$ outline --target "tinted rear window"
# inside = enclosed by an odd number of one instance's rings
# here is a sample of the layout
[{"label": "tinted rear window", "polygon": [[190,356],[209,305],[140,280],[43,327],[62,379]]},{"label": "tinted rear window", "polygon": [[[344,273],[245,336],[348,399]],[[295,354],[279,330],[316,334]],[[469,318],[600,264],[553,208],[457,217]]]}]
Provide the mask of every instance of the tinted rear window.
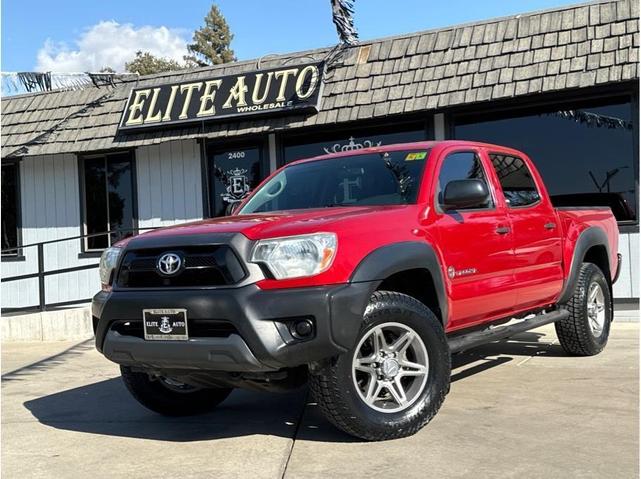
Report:
[{"label": "tinted rear window", "polygon": [[540,199],[539,193],[531,173],[525,162],[520,158],[514,156],[497,154],[489,154],[490,158],[496,172],[504,194],[506,201],[510,207],[519,207],[528,206],[537,203]]}]

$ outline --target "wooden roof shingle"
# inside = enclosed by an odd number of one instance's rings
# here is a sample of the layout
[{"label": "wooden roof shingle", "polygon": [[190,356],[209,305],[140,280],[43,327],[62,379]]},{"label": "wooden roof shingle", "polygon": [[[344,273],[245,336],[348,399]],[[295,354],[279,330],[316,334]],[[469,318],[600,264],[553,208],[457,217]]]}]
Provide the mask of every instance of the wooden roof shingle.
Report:
[{"label": "wooden roof shingle", "polygon": [[[154,144],[181,138],[213,138],[237,136],[295,128],[327,125],[398,114],[443,109],[460,105],[556,91],[569,88],[583,88],[638,79],[639,41],[639,0],[600,1],[370,41],[348,48],[341,60],[327,73],[319,112],[313,115],[293,114],[284,120],[265,117],[237,121],[206,123],[202,129],[198,126],[131,134],[117,134],[117,127],[131,87],[172,82],[256,70],[259,61],[253,60],[190,71],[171,72],[148,76],[114,87],[92,88],[76,91],[58,91],[7,97],[2,100],[2,157],[80,152]],[[266,57],[259,62],[262,69],[323,58],[332,48]],[[370,46],[367,62],[357,64],[360,48]]]}]

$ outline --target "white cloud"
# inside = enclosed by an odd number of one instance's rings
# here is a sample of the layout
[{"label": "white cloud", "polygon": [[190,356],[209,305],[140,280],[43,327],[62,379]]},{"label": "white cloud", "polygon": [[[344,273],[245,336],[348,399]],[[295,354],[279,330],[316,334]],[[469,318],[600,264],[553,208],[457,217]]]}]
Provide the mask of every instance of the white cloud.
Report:
[{"label": "white cloud", "polygon": [[186,41],[178,31],[162,26],[158,27],[144,26],[138,28],[131,24],[120,24],[114,21],[102,21],[85,30],[76,41],[76,48],[70,48],[66,43],[56,43],[49,38],[38,52],[36,71],[71,72],[97,71],[104,67],[108,66],[119,72],[124,71],[125,62],[132,60],[138,50],[151,52],[153,55],[182,61],[183,57],[187,52],[186,47]]}]

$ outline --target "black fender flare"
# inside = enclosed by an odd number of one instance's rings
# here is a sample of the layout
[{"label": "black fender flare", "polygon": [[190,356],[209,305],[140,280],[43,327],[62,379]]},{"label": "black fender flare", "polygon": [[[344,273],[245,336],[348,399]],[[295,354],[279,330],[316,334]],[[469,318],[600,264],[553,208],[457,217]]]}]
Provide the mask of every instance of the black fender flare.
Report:
[{"label": "black fender flare", "polygon": [[581,265],[587,251],[594,246],[605,246],[608,258],[608,271],[603,271],[612,289],[612,279],[609,264],[611,251],[607,236],[600,227],[592,226],[581,232],[576,242],[568,277],[558,301],[558,303],[566,303],[570,298],[574,291],[574,287],[577,281]]},{"label": "black fender flare", "polygon": [[358,264],[350,278],[350,283],[370,282],[372,284],[371,293],[375,290],[383,280],[394,274],[413,269],[425,269],[429,271],[432,277],[442,318],[444,329],[447,325],[448,319],[448,304],[443,271],[437,255],[433,247],[425,242],[411,241],[406,241],[383,246],[372,251]]}]

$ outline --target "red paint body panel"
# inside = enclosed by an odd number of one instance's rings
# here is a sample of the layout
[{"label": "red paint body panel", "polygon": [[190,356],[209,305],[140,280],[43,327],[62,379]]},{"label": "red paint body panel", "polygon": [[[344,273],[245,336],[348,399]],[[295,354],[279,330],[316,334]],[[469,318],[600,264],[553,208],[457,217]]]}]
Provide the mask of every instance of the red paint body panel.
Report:
[{"label": "red paint body panel", "polygon": [[515,305],[513,268],[514,256],[511,237],[496,234],[496,229],[509,224],[508,214],[504,205],[498,201],[494,183],[490,181],[490,188],[495,204],[494,209],[473,211],[463,211],[452,214],[441,213],[436,206],[436,197],[439,171],[443,161],[447,155],[458,152],[477,151],[484,167],[488,171],[487,160],[476,147],[468,143],[462,143],[435,149],[430,159],[430,174],[423,179],[429,187],[425,200],[431,205],[430,213],[424,222],[425,226],[438,241],[431,246],[439,249],[445,271],[452,266],[457,271],[474,268],[476,273],[452,278],[446,276],[446,284],[449,300],[449,320],[448,327],[452,330],[467,327],[510,314]]},{"label": "red paint body panel", "polygon": [[[529,158],[521,152],[507,150],[507,153],[517,154],[526,163],[533,177],[541,197],[538,203],[528,207],[508,209],[514,252],[514,278],[517,291],[516,304],[520,307],[526,309],[553,303],[562,289],[565,277],[562,259],[562,241],[560,224],[556,210],[552,205],[540,175]],[[492,171],[495,183],[499,181]],[[488,148],[487,153],[496,150]],[[499,196],[503,196],[499,187]],[[555,225],[548,229],[547,225]],[[504,196],[501,201],[505,204]]]},{"label": "red paint body panel", "polygon": [[[382,246],[405,241],[424,241],[436,251],[445,283],[449,310],[448,332],[553,304],[559,297],[570,270],[575,244],[580,233],[588,227],[595,226],[604,230],[610,245],[610,269],[613,277],[617,270],[618,228],[611,211],[603,209],[556,210],[552,205],[540,176],[527,156],[520,152],[499,146],[463,141],[445,141],[402,144],[335,154],[294,162],[300,163],[356,154],[409,149],[431,149],[415,205],[343,207],[285,211],[210,219],[152,231],[144,236],[184,235],[227,232],[239,232],[253,240],[320,232],[334,232],[338,238],[338,247],[333,265],[325,272],[312,277],[282,280],[263,280],[258,284],[262,289],[291,288],[347,283],[358,264],[369,254]],[[450,214],[440,213],[434,203],[439,166],[446,154],[456,150],[477,151],[485,168],[496,208]],[[508,208],[488,157],[489,152],[517,155],[526,162],[533,174],[542,199],[536,205],[525,208]],[[448,278],[449,266],[459,271],[471,268],[476,272]],[[500,227],[509,227],[509,234],[498,235],[495,230]]]},{"label": "red paint body panel", "polygon": [[584,208],[582,209],[569,209],[557,210],[560,222],[562,226],[563,244],[563,261],[565,269],[569,271],[576,242],[579,234],[589,227],[595,226],[603,229],[607,236],[610,248],[610,269],[613,280],[617,270],[617,258],[619,234],[618,233],[618,226],[615,219],[612,214],[611,210],[603,208],[599,209]]}]

